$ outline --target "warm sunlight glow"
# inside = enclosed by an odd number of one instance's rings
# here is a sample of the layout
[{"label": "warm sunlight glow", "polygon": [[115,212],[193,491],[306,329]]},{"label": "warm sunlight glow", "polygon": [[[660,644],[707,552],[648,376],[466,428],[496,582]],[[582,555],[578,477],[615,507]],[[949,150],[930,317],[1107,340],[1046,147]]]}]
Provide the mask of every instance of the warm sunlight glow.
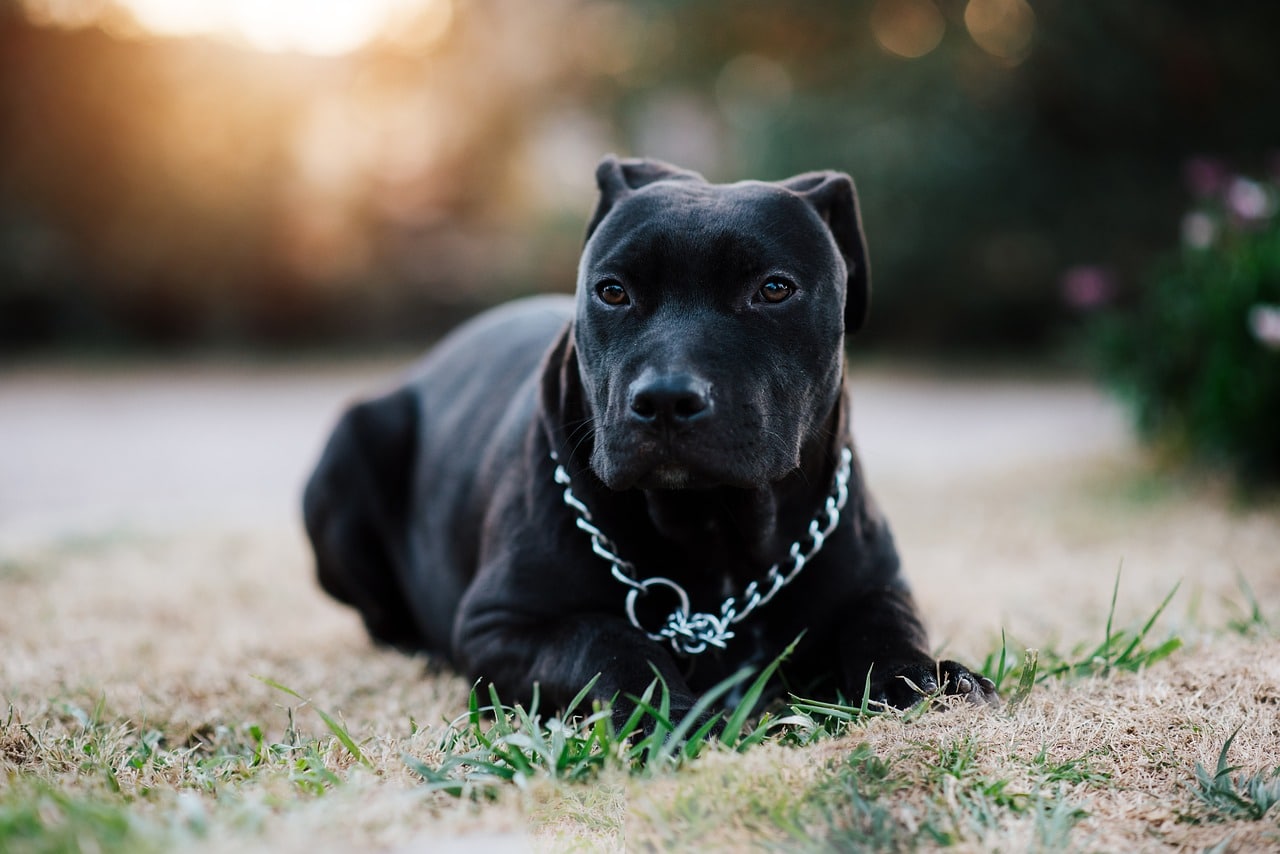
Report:
[{"label": "warm sunlight glow", "polygon": [[234,7],[235,22],[248,41],[256,47],[269,51],[297,50],[301,52],[330,55],[346,53],[370,41],[388,22],[391,0],[279,0],[239,0]]},{"label": "warm sunlight glow", "polygon": [[[443,35],[451,19],[451,0],[115,0],[117,5],[147,34],[162,37],[213,36],[228,39],[262,51],[331,56],[352,52],[385,35],[395,42],[412,41],[416,47],[425,47]],[[36,22],[80,26],[108,18],[109,3],[102,0],[23,0],[29,16]]]}]

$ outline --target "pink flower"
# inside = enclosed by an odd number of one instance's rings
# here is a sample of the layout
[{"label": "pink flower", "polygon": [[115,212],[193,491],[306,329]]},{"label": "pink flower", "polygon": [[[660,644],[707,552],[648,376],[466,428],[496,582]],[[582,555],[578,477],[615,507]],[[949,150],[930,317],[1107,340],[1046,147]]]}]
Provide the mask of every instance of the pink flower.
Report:
[{"label": "pink flower", "polygon": [[1265,186],[1247,178],[1237,176],[1232,179],[1227,189],[1225,198],[1228,209],[1239,220],[1246,223],[1252,223],[1269,218],[1274,211],[1274,200]]},{"label": "pink flower", "polygon": [[1273,350],[1280,350],[1280,305],[1258,303],[1251,307],[1248,313],[1248,324],[1253,335],[1263,346]]},{"label": "pink flower", "polygon": [[1215,240],[1217,235],[1217,226],[1212,217],[1202,212],[1195,211],[1185,214],[1181,223],[1181,238],[1184,245],[1190,248],[1203,250],[1209,248]]},{"label": "pink flower", "polygon": [[1186,160],[1183,167],[1184,179],[1189,190],[1195,198],[1202,200],[1217,196],[1226,184],[1228,173],[1224,163],[1218,159],[1205,156],[1196,156]]},{"label": "pink flower", "polygon": [[1098,308],[1110,302],[1115,295],[1115,278],[1111,271],[1103,267],[1092,265],[1079,265],[1066,270],[1062,275],[1060,282],[1062,296],[1065,302],[1073,308],[1086,311]]}]

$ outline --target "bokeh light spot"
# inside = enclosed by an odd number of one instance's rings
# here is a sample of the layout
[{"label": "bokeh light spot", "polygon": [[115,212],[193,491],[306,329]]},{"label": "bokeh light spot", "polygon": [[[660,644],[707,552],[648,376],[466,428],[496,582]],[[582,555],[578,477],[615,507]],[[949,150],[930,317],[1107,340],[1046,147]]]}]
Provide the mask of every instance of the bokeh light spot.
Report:
[{"label": "bokeh light spot", "polygon": [[933,0],[878,0],[872,9],[870,19],[873,34],[879,44],[888,52],[906,58],[919,58],[929,53],[939,45],[945,31],[945,20]]},{"label": "bokeh light spot", "polygon": [[1030,52],[1035,24],[1035,13],[1025,0],[969,0],[964,13],[964,21],[972,38],[984,51],[1015,66],[1026,59]]}]

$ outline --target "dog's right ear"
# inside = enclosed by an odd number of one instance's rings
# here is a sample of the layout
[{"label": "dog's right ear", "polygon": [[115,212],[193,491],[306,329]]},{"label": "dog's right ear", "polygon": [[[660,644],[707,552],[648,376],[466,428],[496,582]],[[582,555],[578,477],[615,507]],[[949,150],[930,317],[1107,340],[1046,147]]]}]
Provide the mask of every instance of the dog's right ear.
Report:
[{"label": "dog's right ear", "polygon": [[[561,333],[542,361],[540,387],[541,403],[540,412],[551,449],[564,454],[570,449],[579,450],[584,443],[588,456],[591,448],[591,431],[584,435],[578,432],[587,421],[585,414],[585,404],[574,342],[573,325],[569,324]],[[571,447],[569,440],[572,434],[580,440]]]},{"label": "dog's right ear", "polygon": [[698,173],[683,169],[659,160],[645,158],[621,159],[611,153],[603,157],[596,169],[596,180],[601,194],[587,227],[585,238],[589,239],[603,219],[618,202],[643,187],[661,180],[705,180]]}]

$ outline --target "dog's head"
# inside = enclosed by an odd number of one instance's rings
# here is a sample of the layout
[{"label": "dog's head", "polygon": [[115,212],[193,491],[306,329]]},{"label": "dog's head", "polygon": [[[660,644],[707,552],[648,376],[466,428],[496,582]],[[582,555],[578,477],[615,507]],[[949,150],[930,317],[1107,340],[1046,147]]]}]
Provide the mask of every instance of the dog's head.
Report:
[{"label": "dog's head", "polygon": [[600,198],[590,222],[579,269],[574,339],[586,429],[592,432],[591,468],[609,488],[679,489],[717,486],[758,487],[778,480],[798,467],[807,442],[824,440],[841,393],[843,334],[857,330],[865,320],[869,291],[867,260],[854,186],[847,174],[813,172],[777,183],[710,184],[698,175],[657,161],[605,158],[597,169]]}]

